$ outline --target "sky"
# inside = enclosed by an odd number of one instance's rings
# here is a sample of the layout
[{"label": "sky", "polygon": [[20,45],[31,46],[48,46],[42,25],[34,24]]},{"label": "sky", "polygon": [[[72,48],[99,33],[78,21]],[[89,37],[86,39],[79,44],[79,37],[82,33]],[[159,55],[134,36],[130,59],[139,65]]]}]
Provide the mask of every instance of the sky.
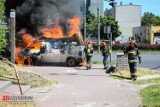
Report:
[{"label": "sky", "polygon": [[[118,6],[119,4],[120,6],[120,2],[122,2],[124,6],[125,5],[131,3],[134,5],[141,5],[142,11],[141,17],[142,15],[143,17],[144,12],[151,12],[155,14],[156,15],[160,16],[160,0],[116,0]],[[108,2],[105,1],[104,4],[104,9],[108,8],[109,10],[111,7]]]}]

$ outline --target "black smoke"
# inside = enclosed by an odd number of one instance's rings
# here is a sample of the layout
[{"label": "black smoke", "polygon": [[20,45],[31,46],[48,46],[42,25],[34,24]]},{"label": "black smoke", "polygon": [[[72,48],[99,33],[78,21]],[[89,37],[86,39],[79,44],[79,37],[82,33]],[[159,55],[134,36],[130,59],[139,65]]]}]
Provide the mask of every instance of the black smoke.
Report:
[{"label": "black smoke", "polygon": [[9,17],[10,9],[15,9],[16,11],[16,23],[17,31],[19,31],[24,28],[26,28],[33,33],[38,33],[42,27],[43,28],[49,26],[54,26],[56,19],[59,18],[59,22],[63,29],[64,33],[66,33],[68,29],[68,25],[67,20],[74,17],[75,15],[79,16],[79,0],[6,0],[5,5],[6,8],[5,13],[7,17]]}]

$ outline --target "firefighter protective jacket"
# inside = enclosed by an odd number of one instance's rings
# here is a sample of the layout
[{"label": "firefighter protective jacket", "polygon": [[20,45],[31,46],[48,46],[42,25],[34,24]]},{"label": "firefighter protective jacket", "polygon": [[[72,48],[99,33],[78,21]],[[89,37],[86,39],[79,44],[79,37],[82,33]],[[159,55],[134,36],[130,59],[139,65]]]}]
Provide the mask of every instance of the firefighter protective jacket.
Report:
[{"label": "firefighter protective jacket", "polygon": [[93,46],[87,45],[84,49],[85,54],[91,56],[92,56],[93,52]]},{"label": "firefighter protective jacket", "polygon": [[140,53],[138,49],[139,48],[129,46],[124,52],[126,54],[128,54],[128,62],[131,63],[137,62],[137,58],[141,56],[139,56],[140,54]]},{"label": "firefighter protective jacket", "polygon": [[101,46],[101,51],[103,56],[108,55],[112,52],[111,51],[109,47],[107,46]]}]

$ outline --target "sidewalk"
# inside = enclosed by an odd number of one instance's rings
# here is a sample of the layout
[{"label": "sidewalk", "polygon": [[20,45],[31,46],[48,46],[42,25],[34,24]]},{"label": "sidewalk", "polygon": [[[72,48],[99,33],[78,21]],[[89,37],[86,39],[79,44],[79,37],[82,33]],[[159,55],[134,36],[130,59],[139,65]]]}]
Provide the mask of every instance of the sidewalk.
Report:
[{"label": "sidewalk", "polygon": [[53,79],[57,80],[60,83],[55,87],[54,87],[47,93],[39,93],[34,90],[32,90],[27,94],[29,95],[33,95],[35,100],[40,107],[138,107],[140,104],[140,98],[138,94],[140,90],[140,87],[135,85],[129,84],[126,82],[121,82],[123,81],[113,79],[107,76],[106,75],[102,66],[94,66],[93,69],[89,70],[85,70],[85,67],[76,68],[62,67],[27,67],[25,68],[36,72]]}]

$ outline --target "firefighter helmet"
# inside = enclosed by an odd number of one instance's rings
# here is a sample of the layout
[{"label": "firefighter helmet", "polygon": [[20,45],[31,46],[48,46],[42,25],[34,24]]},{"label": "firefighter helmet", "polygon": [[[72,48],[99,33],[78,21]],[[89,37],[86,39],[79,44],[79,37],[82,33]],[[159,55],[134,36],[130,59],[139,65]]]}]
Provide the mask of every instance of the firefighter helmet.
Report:
[{"label": "firefighter helmet", "polygon": [[92,41],[88,41],[87,44],[92,44],[93,42]]},{"label": "firefighter helmet", "polygon": [[101,44],[102,46],[106,46],[107,45],[106,42],[102,42]]},{"label": "firefighter helmet", "polygon": [[133,44],[135,44],[135,42],[136,41],[132,40],[128,43]]}]

